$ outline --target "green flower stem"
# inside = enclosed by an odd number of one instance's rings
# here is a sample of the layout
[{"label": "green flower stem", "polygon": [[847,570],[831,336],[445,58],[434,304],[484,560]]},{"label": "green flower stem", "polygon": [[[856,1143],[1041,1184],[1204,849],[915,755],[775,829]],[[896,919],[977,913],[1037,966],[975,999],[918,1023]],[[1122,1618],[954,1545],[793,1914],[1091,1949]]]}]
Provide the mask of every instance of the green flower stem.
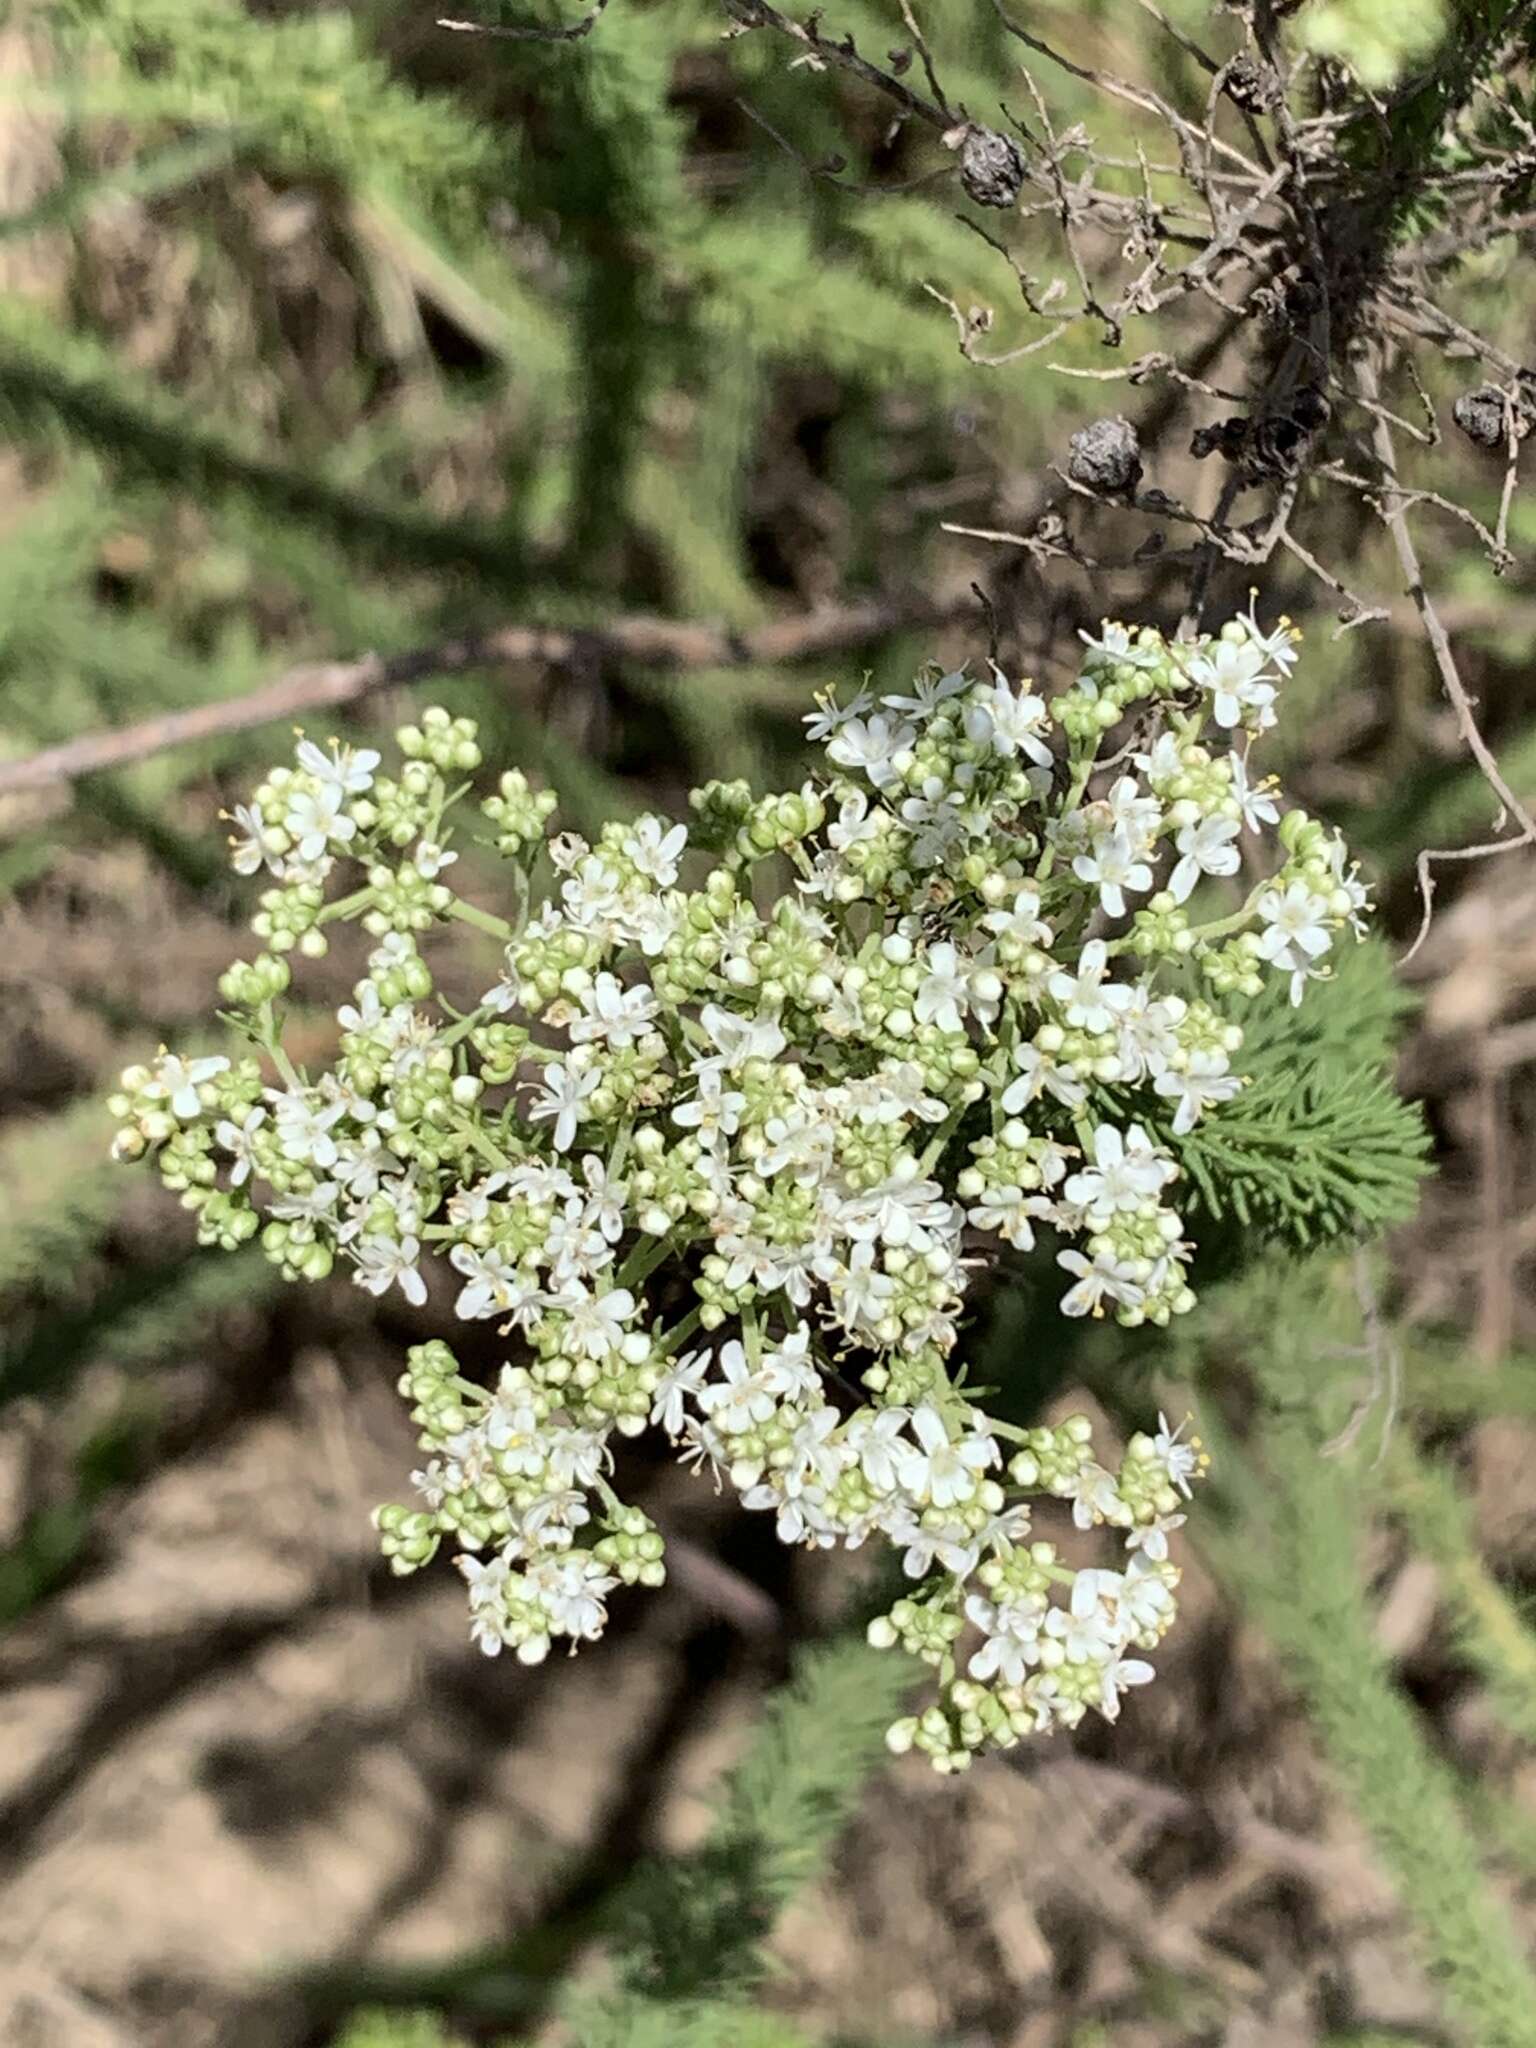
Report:
[{"label": "green flower stem", "polygon": [[376,892],[371,885],[355,891],[325,906],[320,910],[316,919],[316,924],[324,924],[338,920],[351,918],[370,907],[375,900]]},{"label": "green flower stem", "polygon": [[702,1305],[696,1305],[673,1328],[657,1341],[654,1348],[656,1357],[661,1358],[670,1355],[691,1337],[700,1326],[702,1315]]},{"label": "green flower stem", "polygon": [[509,922],[477,906],[455,897],[447,909],[447,916],[481,931],[505,943],[510,943],[517,935],[515,928]]},{"label": "green flower stem", "polygon": [[[1063,820],[1072,814],[1079,806],[1095,767],[1097,759],[1097,746],[1075,769],[1058,815]],[[1036,882],[1042,884],[1049,879],[1055,864],[1056,842],[1046,844],[1035,873]]]},{"label": "green flower stem", "polygon": [[472,1119],[462,1116],[454,1119],[453,1128],[466,1138],[472,1148],[496,1171],[508,1171],[513,1163],[493,1142],[481,1126]]},{"label": "green flower stem", "polygon": [[919,1159],[919,1168],[922,1175],[927,1175],[937,1163],[959,1126],[971,1104],[963,1102],[957,1106],[937,1129]]},{"label": "green flower stem", "polygon": [[448,1049],[461,1042],[483,1023],[496,1014],[495,1005],[483,1004],[461,1018],[437,1039],[439,1048]]},{"label": "green flower stem", "polygon": [[633,1288],[642,1283],[655,1268],[680,1248],[675,1234],[669,1233],[666,1237],[651,1240],[641,1239],[631,1250],[616,1276],[615,1285]]},{"label": "green flower stem", "polygon": [[290,1089],[301,1090],[304,1084],[282,1044],[272,1002],[269,998],[261,1005],[256,1018],[256,1034],[259,1044],[272,1060],[280,1075]]}]

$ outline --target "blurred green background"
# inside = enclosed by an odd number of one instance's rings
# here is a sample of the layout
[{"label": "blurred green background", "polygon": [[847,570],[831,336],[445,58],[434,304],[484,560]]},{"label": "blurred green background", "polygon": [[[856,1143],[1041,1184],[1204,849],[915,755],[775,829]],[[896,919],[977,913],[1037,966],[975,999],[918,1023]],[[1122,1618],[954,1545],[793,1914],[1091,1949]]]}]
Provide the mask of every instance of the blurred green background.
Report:
[{"label": "blurred green background", "polygon": [[[793,1559],[661,1465],[649,1500],[679,1540],[676,1578],[572,1668],[509,1672],[468,1648],[454,1575],[381,1577],[366,1516],[411,1465],[397,1361],[432,1320],[344,1285],[289,1291],[260,1257],[207,1255],[149,1180],[108,1170],[103,1094],[128,1059],[211,1033],[211,990],[250,909],[224,862],[221,814],[291,741],[290,720],[163,749],[131,767],[0,795],[0,2037],[37,2048],[434,2048],[442,2038],[1114,2048],[1536,2042],[1536,1646],[1525,1612],[1536,1577],[1535,862],[1527,852],[1445,871],[1435,926],[1401,987],[1378,946],[1274,1085],[1327,1098],[1306,1163],[1326,1183],[1342,1111],[1389,1070],[1423,1107],[1438,1174],[1380,1246],[1270,1244],[1259,1205],[1211,1229],[1207,1300],[1178,1340],[1042,1333],[1024,1288],[996,1295],[977,1336],[977,1369],[1022,1416],[1087,1403],[1120,1427],[1164,1404],[1197,1408],[1218,1472],[1187,1533],[1189,1620],[1121,1726],[942,1785],[909,1764],[852,1794],[881,1705],[856,1648],[822,1668],[816,1711],[764,1707],[804,1642],[836,1631],[858,1588],[826,1558]],[[965,361],[943,304],[993,309],[992,354],[1038,332],[942,148],[869,90],[762,33],[727,38],[714,0],[617,0],[583,40],[554,45],[446,33],[416,0],[333,7],[181,0],[11,6],[0,29],[0,764],[77,737],[234,700],[309,663],[404,653],[514,623],[594,628],[561,663],[517,662],[374,693],[323,727],[372,735],[434,700],[479,719],[488,755],[558,786],[570,825],[680,799],[696,779],[798,775],[802,714],[821,686],[987,655],[1054,688],[1105,614],[1176,623],[1183,587],[1154,561],[1105,576],[944,527],[1026,532],[1061,493],[1051,471],[1084,421],[1146,395],[1061,374],[1106,362],[1091,332],[999,369]],[[1415,852],[1487,838],[1496,805],[1465,756],[1384,534],[1353,499],[1316,499],[1312,545],[1386,618],[1338,637],[1327,590],[1286,557],[1261,572],[1260,610],[1306,627],[1306,655],[1270,760],[1296,799],[1343,826],[1376,881],[1389,943],[1416,932]],[[759,2023],[583,2007],[616,1908],[715,1880],[721,1828],[759,1874],[722,1894],[759,1934],[785,1899]],[[1419,540],[1485,730],[1517,792],[1536,792],[1534,513],[1517,491],[1502,581],[1464,524],[1430,510]],[[1079,57],[1200,103],[1199,68],[1136,0],[1039,0],[1028,20]],[[1028,108],[1017,46],[982,0],[923,10],[945,89],[981,120]],[[1520,355],[1536,301],[1523,228],[1469,258],[1453,303]],[[728,664],[626,659],[600,630],[638,615],[735,631]],[[1205,503],[1213,485],[1183,451],[1212,404],[1174,389],[1150,405],[1159,483]],[[1422,460],[1437,489],[1493,521],[1502,465],[1454,436]],[[804,1771],[829,1719],[849,1731],[846,1783],[808,1786],[786,1822],[751,1759]],[[1314,42],[1446,33],[1443,17],[1339,5],[1303,15]],[[911,42],[896,0],[841,0],[827,23],[882,61]],[[1042,284],[1072,275],[1047,217],[1009,236]],[[1124,358],[1204,333],[1197,306],[1127,332]],[[1056,127],[1103,113],[1079,82],[1052,76]],[[1437,361],[1425,399],[1444,414],[1470,373]],[[1215,612],[1246,604],[1251,571],[1221,567]],[[1220,39],[1223,18],[1180,0],[1178,23]],[[537,20],[540,9],[484,0],[483,20]],[[745,1753],[723,1822],[709,1805]],[[327,969],[308,983],[324,1033]]]}]

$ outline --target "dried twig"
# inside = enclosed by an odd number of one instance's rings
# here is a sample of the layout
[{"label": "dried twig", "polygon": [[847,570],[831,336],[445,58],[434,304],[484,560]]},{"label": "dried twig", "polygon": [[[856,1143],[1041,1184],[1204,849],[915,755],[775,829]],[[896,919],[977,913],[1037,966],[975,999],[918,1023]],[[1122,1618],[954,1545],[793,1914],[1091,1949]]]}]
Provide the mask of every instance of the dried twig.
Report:
[{"label": "dried twig", "polygon": [[807,54],[807,61],[820,69],[837,68],[857,77],[886,95],[906,114],[914,116],[945,132],[954,124],[947,106],[940,106],[905,85],[895,74],[870,62],[858,51],[851,35],[837,39],[821,31],[819,11],[803,22],[760,0],[722,0],[736,34],[767,28],[798,42]]},{"label": "dried twig", "polygon": [[447,31],[472,34],[507,40],[550,43],[571,43],[580,40],[589,34],[606,11],[610,0],[595,0],[587,14],[569,27],[513,26],[485,24],[463,19],[438,18],[436,26]]},{"label": "dried twig", "polygon": [[358,702],[381,689],[464,672],[529,665],[589,669],[604,662],[627,662],[658,669],[725,668],[796,660],[857,646],[904,628],[941,624],[968,614],[974,601],[966,590],[945,598],[876,599],[836,606],[742,630],[643,616],[622,617],[594,627],[510,626],[386,657],[371,653],[354,660],[297,667],[262,689],[234,699],[156,717],[116,731],[87,735],[22,760],[0,763],[0,795],[35,789],[136,763],[179,746]]},{"label": "dried twig", "polygon": [[[1516,835],[1474,851],[1504,851],[1536,841],[1536,821],[1510,787],[1478,726],[1472,701],[1461,676],[1448,635],[1425,586],[1417,550],[1410,531],[1402,493],[1397,483],[1395,450],[1390,427],[1379,415],[1374,422],[1373,446],[1386,486],[1379,509],[1392,540],[1410,597],[1416,607],[1462,740],[1501,806],[1519,828]],[[1435,886],[1432,866],[1439,861],[1468,858],[1473,849],[1425,849],[1415,863],[1422,904],[1420,929],[1403,960],[1411,960],[1424,942],[1431,921]],[[1375,363],[1366,359],[1361,366],[1361,380],[1367,396],[1375,399],[1380,391]]]}]

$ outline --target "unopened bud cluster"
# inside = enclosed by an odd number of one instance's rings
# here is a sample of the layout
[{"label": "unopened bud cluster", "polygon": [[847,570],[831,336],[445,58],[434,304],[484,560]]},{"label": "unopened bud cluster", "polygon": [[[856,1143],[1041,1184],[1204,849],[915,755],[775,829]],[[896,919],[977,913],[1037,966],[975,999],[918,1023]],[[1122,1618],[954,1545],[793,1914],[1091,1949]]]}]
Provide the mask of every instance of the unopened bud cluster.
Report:
[{"label": "unopened bud cluster", "polygon": [[[360,1287],[495,1325],[509,1355],[491,1386],[467,1377],[445,1342],[417,1346],[401,1383],[424,1449],[414,1504],[380,1509],[377,1527],[394,1570],[415,1571],[449,1538],[467,1582],[474,1639],[528,1663],[601,1634],[615,1589],[664,1580],[663,1538],[612,1486],[614,1440],[656,1428],[797,1546],[894,1545],[914,1586],[871,1631],[937,1673],[937,1701],[891,1734],[945,1768],[1093,1710],[1112,1718],[1176,1611],[1167,1537],[1204,1455],[1161,1422],[1111,1469],[1096,1458],[1083,1420],[1026,1432],[989,1418],[967,1395],[956,1352],[972,1275],[1044,1236],[1066,1278],[1060,1312],[1160,1325],[1191,1308],[1188,1236],[1174,1200],[1183,1139],[1239,1092],[1240,1007],[1277,973],[1297,1001],[1365,904],[1341,842],[1251,777],[1247,757],[1295,660],[1294,636],[1244,618],[1189,644],[1113,625],[1088,645],[1079,680],[1051,702],[1002,676],[925,671],[908,691],[824,706],[807,720],[826,765],[797,791],[767,796],[724,782],[694,792],[691,825],[648,815],[586,839],[553,830],[553,799],[509,769],[466,835],[463,797],[481,759],[474,726],[436,708],[402,731],[392,773],[375,752],[302,742],[235,815],[234,866],[261,879],[256,952],[221,978],[226,1020],[250,1042],[246,1056],[171,1054],[127,1071],[114,1101],[121,1158],[152,1154],[211,1245],[252,1239],[292,1279],[348,1270]],[[282,1033],[294,956],[323,955],[337,920],[358,920],[372,944],[325,1071],[295,1064]],[[501,976],[464,1010],[440,996],[421,942],[451,920],[494,934],[505,949]],[[1123,1571],[1074,1567],[1031,1533],[1030,1496],[1069,1501],[1078,1527],[1117,1530],[1129,1552]],[[455,893],[456,836],[511,864],[500,910]],[[1105,738],[1130,717],[1132,736],[1100,767]]]}]

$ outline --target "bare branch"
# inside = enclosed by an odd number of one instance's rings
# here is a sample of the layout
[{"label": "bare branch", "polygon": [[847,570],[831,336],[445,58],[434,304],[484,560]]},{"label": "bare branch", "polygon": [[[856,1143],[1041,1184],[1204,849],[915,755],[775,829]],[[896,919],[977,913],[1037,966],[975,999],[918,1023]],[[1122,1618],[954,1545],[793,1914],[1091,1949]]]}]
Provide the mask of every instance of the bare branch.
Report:
[{"label": "bare branch", "polygon": [[[1517,835],[1473,849],[1432,849],[1420,853],[1417,869],[1423,907],[1420,930],[1404,961],[1411,960],[1425,939],[1431,919],[1434,890],[1433,862],[1469,858],[1536,842],[1536,821],[1508,784],[1477,723],[1472,701],[1461,677],[1448,634],[1425,587],[1417,550],[1408,525],[1404,496],[1397,486],[1395,450],[1389,425],[1379,416],[1374,425],[1373,446],[1387,486],[1381,508],[1408,590],[1418,612],[1463,741],[1505,813],[1519,828]],[[1380,392],[1375,362],[1363,360],[1359,374],[1367,396],[1375,400]]]},{"label": "bare branch", "polygon": [[817,68],[839,68],[885,94],[905,113],[947,132],[954,124],[946,105],[939,105],[912,90],[892,73],[870,62],[859,53],[851,34],[838,39],[821,32],[818,14],[803,22],[783,13],[763,0],[722,0],[736,34],[768,28],[795,41],[804,48]]},{"label": "bare branch", "polygon": [[385,688],[479,670],[525,666],[587,668],[608,660],[665,670],[737,667],[791,661],[859,646],[901,629],[942,624],[968,614],[974,602],[967,589],[942,598],[875,599],[826,608],[743,630],[643,616],[619,618],[596,627],[510,626],[385,658],[373,653],[354,660],[296,667],[265,687],[237,698],[153,718],[119,730],[88,735],[17,761],[0,763],[0,796],[34,789],[137,763],[172,748],[356,703]]},{"label": "bare branch", "polygon": [[507,40],[549,43],[571,43],[580,40],[589,34],[606,11],[611,0],[595,0],[587,14],[576,23],[566,28],[493,25],[460,19],[438,18],[436,26],[444,30]]}]

